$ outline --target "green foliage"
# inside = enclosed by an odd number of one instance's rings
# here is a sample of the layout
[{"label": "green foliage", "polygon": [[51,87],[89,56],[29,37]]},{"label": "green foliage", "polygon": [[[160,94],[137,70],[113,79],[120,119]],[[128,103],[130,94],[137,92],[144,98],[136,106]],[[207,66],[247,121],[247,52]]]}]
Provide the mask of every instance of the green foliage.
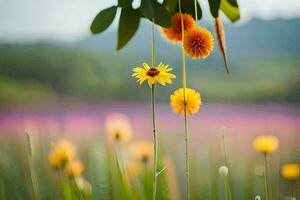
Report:
[{"label": "green foliage", "polygon": [[210,9],[210,11],[213,17],[216,18],[219,16],[219,11],[221,0],[208,0]]},{"label": "green foliage", "polygon": [[95,18],[92,23],[91,25],[91,29],[92,33],[97,34],[95,33],[100,33],[106,30],[113,21],[115,17],[117,9],[116,5],[101,11]]},{"label": "green foliage", "polygon": [[238,21],[236,20],[240,19],[240,14],[237,2],[234,0],[221,0],[220,8],[227,17],[233,22]]},{"label": "green foliage", "polygon": [[[195,20],[195,10],[194,1],[189,1],[183,0],[181,1],[181,5],[182,9],[181,7],[183,13],[187,13],[192,15]],[[198,1],[197,2],[197,6],[198,20],[202,18],[202,13],[200,5]],[[179,12],[179,6],[177,3],[177,7],[176,12]]]},{"label": "green foliage", "polygon": [[131,8],[122,8],[121,14],[120,16],[118,34],[118,39],[117,50],[118,50],[125,46],[129,40],[133,37],[137,30],[139,25],[140,20],[140,16],[139,16],[137,11]]},{"label": "green foliage", "polygon": [[[121,9],[121,13],[119,25],[118,40],[117,50],[119,50],[127,44],[134,35],[137,30],[139,26],[139,18],[146,18],[151,21],[154,19],[155,24],[167,28],[171,26],[171,18],[174,14],[174,13],[179,11],[178,2],[177,0],[164,0],[162,4],[158,3],[157,0],[141,0],[141,4],[140,8],[136,9],[132,9],[132,0],[118,0],[118,5],[102,10],[94,19],[91,25],[91,32],[95,34],[100,33],[107,29],[112,22],[115,17],[117,6]],[[209,0],[210,10],[213,16],[217,18],[219,9],[221,9],[228,18],[233,22],[234,22],[240,18],[238,6],[236,0],[221,0],[221,4],[219,0]],[[195,5],[193,0],[182,0],[181,3],[183,13],[190,13],[195,19]],[[201,19],[202,15],[202,11],[200,5],[197,0],[198,19]],[[124,30],[128,25],[128,34]]]},{"label": "green foliage", "polygon": [[[46,45],[3,45],[0,49],[0,75],[0,105],[45,105],[57,102],[67,102],[71,99],[84,102],[127,101],[146,101],[148,95],[147,85],[143,85],[144,89],[138,89],[134,79],[130,78],[132,68],[136,66],[132,63],[141,63],[149,58],[145,56],[136,57],[136,51],[125,52],[121,54],[100,52],[91,52],[80,49]],[[189,77],[189,85],[204,94],[206,102],[251,102],[255,101],[262,102],[299,102],[300,98],[298,90],[300,69],[298,67],[299,57],[291,56],[269,57],[265,56],[261,57],[254,56],[249,58],[237,57],[232,64],[232,76],[228,77],[221,70],[217,69],[219,61],[208,59],[201,64],[202,69],[200,74],[198,63],[188,59],[190,68]],[[175,56],[171,54],[164,54],[158,60],[170,60],[170,66],[174,67],[174,73],[178,75],[181,71],[179,60],[171,60]],[[158,101],[168,101],[170,93],[168,89],[158,87]],[[171,86],[171,91],[180,86],[180,77],[178,77]],[[215,81],[210,81],[213,76]]]}]

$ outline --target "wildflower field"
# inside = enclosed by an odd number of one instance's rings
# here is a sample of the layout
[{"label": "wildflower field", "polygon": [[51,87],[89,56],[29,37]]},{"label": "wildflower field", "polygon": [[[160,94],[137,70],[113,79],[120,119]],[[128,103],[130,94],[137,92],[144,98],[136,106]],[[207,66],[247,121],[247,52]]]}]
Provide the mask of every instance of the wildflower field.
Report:
[{"label": "wildflower field", "polygon": [[[74,180],[67,175],[71,172],[66,169],[59,169],[59,163],[51,157],[52,153],[57,146],[62,145],[64,155],[75,161],[80,161],[82,166],[73,166],[72,172],[79,175],[76,178],[85,197],[77,195],[76,199],[152,199],[152,164],[153,160],[150,110],[148,104],[119,104],[115,105],[77,108],[70,108],[63,111],[6,113],[1,113],[1,199],[75,199],[76,187],[70,190],[68,185]],[[219,172],[219,167],[224,165],[224,154],[222,140],[222,132],[225,139],[228,175],[231,187],[232,199],[253,199],[257,196],[264,197],[264,163],[263,154],[257,152],[253,145],[256,137],[263,134],[271,134],[277,137],[279,141],[278,150],[269,155],[269,183],[272,189],[270,193],[272,199],[290,199],[292,195],[299,198],[299,181],[282,176],[281,168],[286,164],[299,163],[299,133],[300,123],[299,115],[300,109],[296,106],[271,104],[267,105],[242,105],[208,104],[203,109],[200,114],[190,118],[190,137],[191,145],[190,166],[191,180],[190,199],[226,199],[226,189],[223,176]],[[164,169],[158,177],[158,199],[184,199],[185,193],[184,136],[181,117],[174,115],[169,105],[159,104],[156,109],[161,111],[157,116],[159,145],[158,154],[158,170]],[[26,131],[29,135],[31,143],[29,147]],[[32,181],[32,172],[34,176]]]},{"label": "wildflower field", "polygon": [[[109,49],[111,40],[102,39],[99,43],[87,39],[85,43],[63,43],[64,51],[59,42],[50,48],[42,42],[37,43],[41,52],[31,49],[35,45],[25,44],[20,46],[10,44],[1,46],[0,65],[0,85],[0,199],[19,200],[25,199],[82,200],[102,199],[121,200],[220,200],[295,200],[300,198],[299,182],[300,162],[299,51],[297,36],[281,37],[280,41],[272,40],[271,51],[260,44],[269,41],[276,29],[270,28],[272,34],[260,42],[256,37],[246,46],[248,39],[244,31],[239,42],[235,38],[228,41],[241,45],[241,49],[229,50],[225,31],[242,17],[237,0],[209,0],[205,3],[195,0],[120,0],[103,3],[85,26],[91,38],[110,35],[109,27],[117,28],[116,51]],[[253,53],[240,53],[252,45],[257,46]],[[145,31],[142,38],[134,37],[139,28]],[[125,51],[120,58],[118,52],[133,44],[131,51]],[[66,27],[79,21],[72,19]],[[275,55],[274,44],[280,47]],[[140,40],[135,43],[130,43],[133,38]],[[60,19],[69,16],[67,11]],[[253,31],[259,35],[265,31]],[[287,23],[289,28],[298,28]],[[35,25],[32,31],[40,27]],[[94,46],[101,46],[100,50]]]}]

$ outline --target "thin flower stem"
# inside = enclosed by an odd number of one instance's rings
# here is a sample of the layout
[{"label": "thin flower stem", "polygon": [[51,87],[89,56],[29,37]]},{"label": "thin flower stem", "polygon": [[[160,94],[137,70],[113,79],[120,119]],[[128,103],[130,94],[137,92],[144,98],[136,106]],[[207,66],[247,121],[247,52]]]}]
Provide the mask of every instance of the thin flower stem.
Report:
[{"label": "thin flower stem", "polygon": [[182,14],[181,4],[181,0],[178,0],[179,7],[179,11],[181,16],[181,21],[182,39],[181,45],[182,47],[182,84],[183,90],[184,108],[184,122],[185,140],[185,148],[186,166],[186,200],[189,200],[189,141],[188,126],[187,119],[186,100],[186,68],[185,55],[183,43],[184,39],[184,24]]},{"label": "thin flower stem", "polygon": [[[156,200],[156,193],[157,181],[156,183],[157,177],[157,144],[156,129],[155,110],[155,85],[154,83],[151,87],[151,95],[152,113],[152,119],[153,137],[153,144],[154,142],[153,149],[154,153],[153,168],[153,200]],[[155,63],[154,54],[154,17],[152,20],[152,67],[153,67]]]},{"label": "thin flower stem", "polygon": [[154,50],[155,49],[154,46],[155,48],[154,43],[154,18],[152,18],[152,54],[151,59],[152,57],[151,61],[152,59],[152,67],[153,67],[155,63],[154,54],[155,53]]},{"label": "thin flower stem", "polygon": [[33,151],[31,139],[30,134],[26,132],[27,141],[29,162],[30,177],[33,189],[33,192],[36,200],[41,199],[40,195],[39,194],[37,178],[36,169],[35,171],[33,156]]},{"label": "thin flower stem", "polygon": [[225,132],[223,129],[222,134],[222,142],[223,150],[224,158],[224,162],[225,166],[229,167],[228,166],[228,164],[226,151],[225,140]]},{"label": "thin flower stem", "polygon": [[232,196],[230,182],[229,176],[227,175],[225,179],[226,179],[225,182],[227,194],[227,198],[228,200],[232,200]]},{"label": "thin flower stem", "polygon": [[156,185],[157,174],[156,176],[157,170],[157,144],[156,129],[155,112],[155,85],[153,84],[151,88],[151,93],[152,111],[152,120],[153,134],[154,152],[153,175],[153,200],[157,199],[156,198]]},{"label": "thin flower stem", "polygon": [[195,20],[197,24],[198,19],[198,15],[197,4],[197,0],[194,0],[194,4],[195,14]]},{"label": "thin flower stem", "polygon": [[265,200],[268,200],[268,179],[267,175],[268,177],[267,162],[267,153],[265,153],[264,156],[264,169],[265,167],[264,176],[265,190]]},{"label": "thin flower stem", "polygon": [[[227,198],[228,200],[232,200],[232,194],[231,190],[230,177],[229,178],[230,173],[226,176],[225,180],[225,184],[227,193]],[[224,165],[229,168],[228,163],[226,150],[225,139],[225,130],[222,130],[222,144],[223,148],[224,160]]]}]

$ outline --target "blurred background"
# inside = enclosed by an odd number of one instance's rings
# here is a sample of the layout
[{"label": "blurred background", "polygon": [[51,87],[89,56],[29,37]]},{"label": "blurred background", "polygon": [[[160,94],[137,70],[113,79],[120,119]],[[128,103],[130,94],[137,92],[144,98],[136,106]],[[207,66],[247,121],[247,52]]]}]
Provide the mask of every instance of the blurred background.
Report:
[{"label": "blurred background", "polygon": [[[0,135],[2,139],[15,135],[23,135],[26,130],[40,138],[49,138],[48,142],[43,142],[45,155],[50,147],[50,141],[63,136],[82,142],[84,138],[96,137],[99,142],[103,143],[105,117],[114,112],[126,114],[132,122],[135,138],[151,140],[150,93],[145,84],[140,88],[131,76],[132,68],[140,66],[142,62],[151,62],[151,27],[149,21],[143,19],[135,36],[125,48],[116,53],[117,21],[103,34],[93,36],[89,31],[89,27],[94,17],[99,11],[117,2],[109,0],[30,0],[25,1],[13,0],[0,0]],[[218,199],[217,189],[207,185],[215,174],[220,163],[219,128],[224,125],[228,134],[229,158],[236,158],[239,165],[235,165],[233,185],[240,186],[240,190],[233,193],[241,199],[250,199],[261,191],[249,178],[257,164],[261,161],[252,151],[252,140],[256,135],[267,133],[277,135],[283,147],[275,159],[273,171],[279,171],[279,163],[292,162],[299,162],[300,110],[300,1],[290,0],[251,0],[238,0],[242,19],[233,25],[224,17],[230,75],[226,74],[216,41],[213,52],[206,60],[195,60],[187,59],[187,84],[201,93],[203,105],[199,113],[190,119],[191,141],[195,158],[193,176],[202,176],[200,168],[209,176],[193,180],[193,187],[203,186],[204,190],[192,194],[193,198]],[[180,47],[164,40],[158,27],[156,27],[156,62],[164,62],[172,66],[177,77],[172,85],[167,87],[157,87],[159,140],[165,144],[160,151],[175,158],[175,164],[177,172],[183,172],[184,166],[180,164],[183,158],[183,129],[182,118],[173,114],[169,104],[169,95],[181,85],[181,56]],[[211,15],[207,11],[207,1],[199,2],[204,8],[204,15],[199,24],[214,32]],[[14,151],[12,146],[2,144],[0,148],[2,160],[8,159],[8,152]],[[280,189],[280,179],[278,174],[274,181],[276,197],[284,196],[284,190]],[[87,172],[87,179],[97,186],[97,177]],[[20,189],[20,194],[15,194],[14,199],[22,199],[22,195],[26,195],[26,189]],[[179,184],[183,184],[184,175],[179,173]],[[15,181],[22,175],[12,172]],[[17,161],[11,160],[6,166],[13,166]],[[95,195],[104,195],[95,189]],[[247,158],[257,158],[250,162]],[[217,180],[211,184],[219,184]],[[22,151],[22,144],[18,151]]]}]

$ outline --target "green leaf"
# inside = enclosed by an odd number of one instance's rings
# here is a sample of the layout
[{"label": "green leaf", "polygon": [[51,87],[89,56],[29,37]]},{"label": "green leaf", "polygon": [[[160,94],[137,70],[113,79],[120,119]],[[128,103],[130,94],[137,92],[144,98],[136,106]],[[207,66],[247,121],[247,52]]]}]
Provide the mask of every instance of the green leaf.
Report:
[{"label": "green leaf", "polygon": [[[181,1],[181,5],[182,13],[186,13],[191,14],[194,19],[195,19],[195,10],[194,1],[192,0],[183,0],[185,1]],[[197,4],[198,20],[200,20],[202,16],[202,13],[201,8],[197,0]],[[179,6],[177,6],[177,10],[175,11],[179,12]]]},{"label": "green leaf", "polygon": [[239,7],[238,6],[237,0],[227,0],[228,3],[235,7]]},{"label": "green leaf", "polygon": [[118,34],[118,39],[117,50],[119,50],[125,46],[135,34],[138,28],[140,20],[140,17],[138,11],[131,8],[122,8],[121,14],[120,16]]},{"label": "green leaf", "polygon": [[161,4],[160,5],[157,1],[155,4],[154,2],[154,11],[155,9],[154,18],[154,22],[159,25],[167,28],[171,27],[171,23],[172,17],[168,10]]},{"label": "green leaf", "polygon": [[235,6],[231,4],[235,2],[231,0],[229,4],[229,0],[221,0],[220,8],[225,15],[233,22],[238,21],[236,20],[240,19],[240,14],[239,9],[237,5],[236,3],[236,6]]},{"label": "green leaf", "polygon": [[208,0],[210,8],[210,11],[213,17],[216,18],[218,17],[218,13],[220,6],[221,0]]},{"label": "green leaf", "polygon": [[164,0],[163,5],[169,12],[171,15],[174,15],[176,11],[178,1],[177,3],[177,0]]},{"label": "green leaf", "polygon": [[154,16],[154,4],[153,0],[142,0],[141,3],[141,13],[146,17],[149,19],[152,19]]},{"label": "green leaf", "polygon": [[91,32],[95,34],[100,33],[107,29],[110,25],[114,19],[116,14],[117,8],[116,6],[113,6],[109,8],[103,10],[99,13],[97,15],[94,19],[92,23],[90,28]]},{"label": "green leaf", "polygon": [[171,25],[171,15],[164,5],[159,3],[155,0],[142,0],[141,5],[141,15],[149,19],[151,22],[154,17],[154,19],[155,23],[161,26],[166,27],[170,27]]},{"label": "green leaf", "polygon": [[132,3],[133,0],[118,0],[118,6],[124,8],[126,8],[131,7]]}]

